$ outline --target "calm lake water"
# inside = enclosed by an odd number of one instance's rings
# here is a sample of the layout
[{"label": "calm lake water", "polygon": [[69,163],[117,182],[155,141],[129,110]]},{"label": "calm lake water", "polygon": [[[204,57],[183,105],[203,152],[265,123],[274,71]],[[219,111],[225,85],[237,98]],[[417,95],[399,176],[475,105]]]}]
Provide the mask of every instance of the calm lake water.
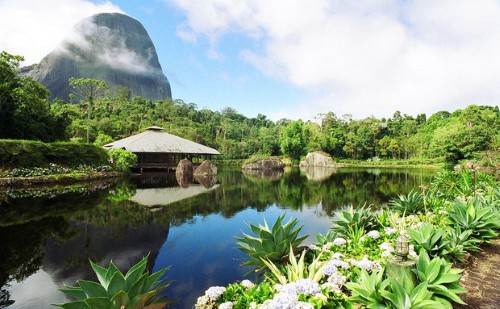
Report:
[{"label": "calm lake water", "polygon": [[334,212],[352,204],[356,206],[366,203],[382,208],[390,198],[417,188],[422,184],[428,184],[438,170],[402,169],[349,169],[345,168],[326,175],[324,170],[301,171],[297,169],[287,170],[283,173],[249,175],[233,169],[222,169],[216,178],[200,179],[178,179],[172,174],[158,174],[107,183],[97,183],[68,187],[55,187],[48,190],[28,190],[0,192],[0,308],[51,308],[50,304],[67,301],[59,290],[64,284],[73,285],[77,279],[96,279],[88,264],[89,259],[107,264],[111,259],[119,268],[126,270],[149,252],[149,269],[153,271],[170,266],[165,278],[173,283],[165,292],[168,299],[177,303],[169,308],[192,308],[197,298],[210,286],[228,284],[245,278],[246,269],[239,266],[245,255],[236,248],[234,236],[241,236],[243,231],[251,234],[246,223],[260,224],[266,219],[271,225],[280,214],[287,213],[286,220],[297,217],[304,226],[301,234],[309,234],[308,243],[314,242],[316,233],[325,234],[331,226]]}]

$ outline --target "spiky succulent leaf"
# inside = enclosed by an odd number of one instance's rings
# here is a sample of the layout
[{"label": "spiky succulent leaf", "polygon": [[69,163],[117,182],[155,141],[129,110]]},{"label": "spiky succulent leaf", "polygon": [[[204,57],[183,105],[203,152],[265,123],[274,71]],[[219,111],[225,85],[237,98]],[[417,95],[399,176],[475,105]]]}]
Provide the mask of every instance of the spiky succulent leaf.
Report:
[{"label": "spiky succulent leaf", "polygon": [[92,281],[84,280],[78,280],[77,283],[81,288],[88,298],[89,297],[106,297],[106,292],[105,288],[98,283]]}]

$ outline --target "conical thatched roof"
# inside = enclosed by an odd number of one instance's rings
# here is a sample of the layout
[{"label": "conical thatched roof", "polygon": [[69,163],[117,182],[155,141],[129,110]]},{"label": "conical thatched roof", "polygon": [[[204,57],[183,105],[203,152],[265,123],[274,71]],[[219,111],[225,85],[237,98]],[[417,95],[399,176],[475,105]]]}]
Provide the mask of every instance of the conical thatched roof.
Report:
[{"label": "conical thatched roof", "polygon": [[163,132],[163,128],[155,126],[147,128],[144,132],[104,145],[104,148],[109,149],[124,149],[136,153],[164,153],[185,154],[206,155],[204,154],[215,155],[220,155],[220,152],[214,149],[168,133]]}]

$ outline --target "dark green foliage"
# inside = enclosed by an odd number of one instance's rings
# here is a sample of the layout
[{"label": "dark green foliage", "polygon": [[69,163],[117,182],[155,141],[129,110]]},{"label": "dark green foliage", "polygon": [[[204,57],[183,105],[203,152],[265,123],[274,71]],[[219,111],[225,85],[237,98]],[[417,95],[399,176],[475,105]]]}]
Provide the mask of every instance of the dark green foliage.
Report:
[{"label": "dark green foliage", "polygon": [[19,74],[19,67],[23,57],[11,55],[4,51],[0,52],[0,138],[19,139],[33,139],[45,141],[53,141],[66,139],[65,130],[69,124],[69,120],[65,115],[52,113],[50,104],[48,100],[49,92],[46,88],[29,77],[21,77]]},{"label": "dark green foliage", "polygon": [[286,224],[282,224],[285,214],[279,216],[271,228],[270,228],[265,220],[264,225],[257,226],[248,224],[252,231],[256,237],[243,233],[243,237],[236,237],[238,248],[250,257],[241,266],[251,266],[255,268],[247,273],[248,274],[257,271],[265,270],[266,266],[263,260],[266,259],[274,263],[278,263],[287,258],[291,247],[294,252],[300,252],[302,242],[308,235],[298,236],[303,225],[297,227],[298,219],[291,219]]},{"label": "dark green foliage", "polygon": [[51,162],[63,166],[76,167],[80,165],[87,165],[94,166],[107,164],[107,151],[102,148],[89,144],[63,142],[53,143],[45,143],[36,141],[18,140],[0,140],[0,166],[5,168],[36,167],[48,166]]}]

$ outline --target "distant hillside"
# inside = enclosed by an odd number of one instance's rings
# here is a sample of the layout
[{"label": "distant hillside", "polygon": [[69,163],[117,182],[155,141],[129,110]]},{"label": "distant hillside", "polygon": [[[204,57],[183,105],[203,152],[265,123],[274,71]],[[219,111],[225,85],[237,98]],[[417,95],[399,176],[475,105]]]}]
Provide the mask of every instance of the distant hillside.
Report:
[{"label": "distant hillside", "polygon": [[161,100],[171,96],[171,90],[170,85],[162,70],[154,45],[142,24],[129,16],[117,13],[103,13],[92,16],[81,21],[75,26],[71,34],[53,51],[42,59],[40,63],[22,69],[22,73],[30,76],[48,88],[51,93],[50,99],[61,99],[68,102],[71,91],[68,81],[70,77],[99,79],[105,81],[111,87],[119,85],[129,88],[132,96],[140,96],[146,99]]}]

